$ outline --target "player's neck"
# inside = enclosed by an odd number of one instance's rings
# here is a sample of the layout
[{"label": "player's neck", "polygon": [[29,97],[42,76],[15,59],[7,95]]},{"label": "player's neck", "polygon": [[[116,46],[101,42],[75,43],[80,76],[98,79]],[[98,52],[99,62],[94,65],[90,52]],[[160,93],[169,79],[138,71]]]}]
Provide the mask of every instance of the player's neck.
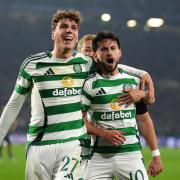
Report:
[{"label": "player's neck", "polygon": [[101,74],[107,76],[117,76],[115,75],[119,74],[119,72],[118,68],[116,68],[111,72],[108,71],[103,68],[102,70],[101,68]]},{"label": "player's neck", "polygon": [[72,55],[73,50],[71,49],[61,48],[63,49],[58,49],[54,48],[54,50],[52,52],[52,56],[56,58],[63,59],[67,59],[71,57]]}]

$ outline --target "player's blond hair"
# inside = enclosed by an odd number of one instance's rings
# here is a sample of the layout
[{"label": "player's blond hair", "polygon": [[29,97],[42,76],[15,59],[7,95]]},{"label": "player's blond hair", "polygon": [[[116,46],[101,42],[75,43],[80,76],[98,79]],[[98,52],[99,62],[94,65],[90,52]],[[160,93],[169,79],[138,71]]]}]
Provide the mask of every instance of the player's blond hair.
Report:
[{"label": "player's blond hair", "polygon": [[80,12],[75,10],[70,9],[66,10],[62,10],[58,9],[56,13],[52,16],[51,25],[51,31],[54,31],[59,21],[65,18],[68,18],[74,20],[75,22],[78,26],[79,29],[82,22],[82,17]]},{"label": "player's blond hair", "polygon": [[80,53],[82,46],[82,45],[85,41],[89,40],[93,40],[95,38],[95,34],[88,34],[84,35],[78,42],[77,49]]}]

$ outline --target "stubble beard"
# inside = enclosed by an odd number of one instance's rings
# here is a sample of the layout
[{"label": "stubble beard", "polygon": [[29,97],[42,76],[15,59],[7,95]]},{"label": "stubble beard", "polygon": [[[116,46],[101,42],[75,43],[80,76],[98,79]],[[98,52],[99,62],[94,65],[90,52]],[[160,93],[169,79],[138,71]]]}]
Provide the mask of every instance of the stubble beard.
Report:
[{"label": "stubble beard", "polygon": [[102,72],[107,73],[111,73],[116,70],[117,66],[118,66],[119,62],[116,62],[116,66],[115,64],[114,68],[110,69],[112,68],[108,68],[106,64],[98,61],[99,67],[100,68]]}]

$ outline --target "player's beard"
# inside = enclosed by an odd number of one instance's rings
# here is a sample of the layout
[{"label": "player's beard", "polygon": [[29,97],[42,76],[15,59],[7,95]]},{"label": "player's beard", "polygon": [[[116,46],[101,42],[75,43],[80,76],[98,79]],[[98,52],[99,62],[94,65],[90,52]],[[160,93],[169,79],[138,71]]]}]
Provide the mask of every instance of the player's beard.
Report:
[{"label": "player's beard", "polygon": [[119,63],[119,62],[118,60],[113,68],[106,67],[108,66],[104,63],[102,62],[101,62],[98,60],[97,59],[98,63],[98,69],[100,69],[101,73],[111,73],[116,70],[117,67]]}]

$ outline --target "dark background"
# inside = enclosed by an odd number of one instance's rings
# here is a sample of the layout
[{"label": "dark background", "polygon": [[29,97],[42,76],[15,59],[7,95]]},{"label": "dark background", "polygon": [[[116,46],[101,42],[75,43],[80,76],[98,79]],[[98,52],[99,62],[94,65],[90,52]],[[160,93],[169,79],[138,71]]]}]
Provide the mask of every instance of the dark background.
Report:
[{"label": "dark background", "polygon": [[[4,106],[7,102],[13,90],[19,69],[19,67],[25,58],[32,54],[53,49],[51,38],[50,24],[51,18],[58,8],[63,9],[74,9],[79,10],[82,14],[84,21],[81,27],[79,36],[81,37],[88,33],[95,33],[100,30],[107,30],[112,31],[118,34],[122,43],[123,57],[121,60],[122,63],[148,71],[151,75],[154,81],[156,93],[156,102],[153,106],[149,107],[156,129],[158,135],[169,135],[180,136],[180,120],[179,116],[180,108],[180,23],[180,0],[160,0],[156,1],[148,0],[64,0],[0,0],[0,89],[0,106]],[[19,116],[19,131],[26,131],[30,115],[29,108],[29,98],[25,104]],[[160,28],[151,28],[145,31],[145,21],[151,17],[160,17],[165,20],[165,24]],[[139,25],[132,29],[127,28],[126,23],[130,19],[136,19]],[[111,22],[102,22],[100,18],[102,13],[110,13],[112,18]]]}]

